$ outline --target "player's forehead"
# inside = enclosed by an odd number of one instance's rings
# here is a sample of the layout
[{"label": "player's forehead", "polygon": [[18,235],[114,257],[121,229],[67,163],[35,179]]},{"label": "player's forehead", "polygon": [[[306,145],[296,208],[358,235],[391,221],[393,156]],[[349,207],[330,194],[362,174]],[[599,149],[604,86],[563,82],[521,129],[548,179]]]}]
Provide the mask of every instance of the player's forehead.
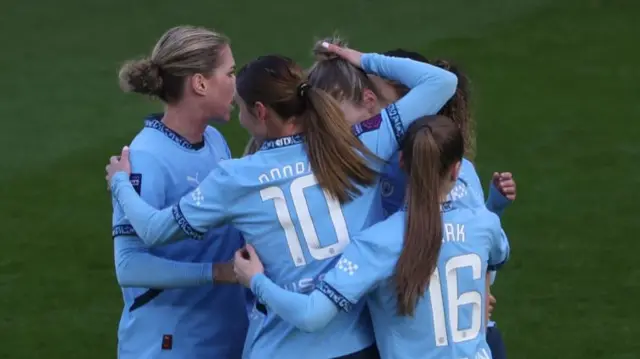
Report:
[{"label": "player's forehead", "polygon": [[218,57],[217,64],[219,69],[228,70],[235,69],[236,65],[230,45],[225,45],[221,50]]}]

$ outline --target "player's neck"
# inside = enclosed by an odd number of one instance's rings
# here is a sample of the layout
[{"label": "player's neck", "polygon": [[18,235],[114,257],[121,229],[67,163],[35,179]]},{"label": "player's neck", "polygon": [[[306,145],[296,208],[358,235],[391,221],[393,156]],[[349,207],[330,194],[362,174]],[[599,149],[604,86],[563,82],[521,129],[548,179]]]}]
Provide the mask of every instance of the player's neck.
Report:
[{"label": "player's neck", "polygon": [[290,121],[276,128],[273,128],[268,132],[267,139],[274,139],[282,137],[291,136],[303,132],[301,127],[293,122],[295,121]]},{"label": "player's neck", "polygon": [[207,119],[202,116],[194,116],[193,111],[187,112],[175,107],[169,107],[165,109],[165,113],[162,120],[163,124],[184,138],[191,143],[197,143],[202,142],[204,133],[207,125]]},{"label": "player's neck", "polygon": [[440,195],[440,201],[438,201],[442,204],[446,202],[447,202],[449,193],[452,191],[455,184],[455,181],[445,181],[445,182],[442,189],[443,191]]}]

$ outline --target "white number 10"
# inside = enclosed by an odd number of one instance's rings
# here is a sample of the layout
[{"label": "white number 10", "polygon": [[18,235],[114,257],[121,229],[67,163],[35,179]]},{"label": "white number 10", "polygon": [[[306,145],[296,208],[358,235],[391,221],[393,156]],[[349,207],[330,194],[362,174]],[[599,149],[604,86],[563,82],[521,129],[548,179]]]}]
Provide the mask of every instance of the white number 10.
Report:
[{"label": "white number 10", "polygon": [[[445,278],[441,278],[439,271],[437,267],[431,278],[429,286],[429,293],[434,321],[435,342],[436,346],[447,346],[449,342],[446,329],[446,318],[448,318],[452,336],[453,343],[457,343],[462,342],[476,338],[480,332],[482,320],[483,306],[482,296],[480,292],[476,291],[471,291],[458,294],[458,269],[466,267],[471,267],[474,281],[482,279],[482,262],[480,257],[476,254],[467,254],[450,258],[445,265]],[[466,329],[458,330],[459,322],[459,307],[463,305],[471,305],[472,310],[471,321],[471,326]],[[444,300],[441,281],[444,279],[447,287],[448,315],[445,315]]]},{"label": "white number 10", "polygon": [[[337,236],[337,242],[325,247],[321,246],[309,209],[304,193],[304,189],[317,185],[317,181],[314,175],[310,174],[293,180],[290,187],[290,192],[300,226],[311,256],[317,260],[321,260],[333,257],[342,253],[350,240],[345,219],[338,201],[333,198],[325,191],[324,194],[330,217]],[[273,200],[277,217],[285,233],[285,237],[295,266],[302,266],[307,264],[301,244],[295,229],[283,190],[273,185],[260,191],[261,197],[263,201]]]}]

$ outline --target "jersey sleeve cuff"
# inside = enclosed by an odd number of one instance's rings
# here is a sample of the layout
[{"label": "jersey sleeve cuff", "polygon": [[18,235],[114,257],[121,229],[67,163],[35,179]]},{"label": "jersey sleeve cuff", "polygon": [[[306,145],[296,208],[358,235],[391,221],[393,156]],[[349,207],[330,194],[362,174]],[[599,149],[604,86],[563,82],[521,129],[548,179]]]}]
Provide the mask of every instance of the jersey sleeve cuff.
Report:
[{"label": "jersey sleeve cuff", "polygon": [[355,303],[353,303],[329,284],[324,281],[320,281],[316,286],[316,289],[323,294],[340,310],[345,312],[349,312],[352,308]]},{"label": "jersey sleeve cuff", "polygon": [[128,224],[123,224],[125,225],[117,225],[112,227],[112,238],[115,238],[114,239],[119,236],[137,236],[137,234],[134,229],[132,225]]},{"label": "jersey sleeve cuff", "polygon": [[250,285],[251,290],[257,297],[259,294],[259,290],[261,283],[265,281],[263,280],[268,280],[264,273],[258,273],[251,278]]},{"label": "jersey sleeve cuff", "polygon": [[507,263],[508,259],[508,257],[502,261],[496,264],[491,264],[491,262],[488,266],[487,271],[490,271],[495,272],[499,270]]},{"label": "jersey sleeve cuff", "polygon": [[489,205],[494,212],[501,212],[507,207],[511,204],[511,200],[510,200],[500,192],[496,186],[492,182],[489,189],[489,194],[488,199]]},{"label": "jersey sleeve cuff", "polygon": [[181,229],[187,236],[201,241],[204,237],[204,233],[197,230],[189,223],[184,214],[180,208],[180,203],[174,205],[172,209],[172,213],[174,218],[178,225]]},{"label": "jersey sleeve cuff", "polygon": [[115,193],[116,189],[117,189],[119,184],[124,181],[126,183],[130,183],[129,180],[129,175],[125,172],[121,171],[116,173],[113,177],[111,181],[111,189],[112,193]]}]

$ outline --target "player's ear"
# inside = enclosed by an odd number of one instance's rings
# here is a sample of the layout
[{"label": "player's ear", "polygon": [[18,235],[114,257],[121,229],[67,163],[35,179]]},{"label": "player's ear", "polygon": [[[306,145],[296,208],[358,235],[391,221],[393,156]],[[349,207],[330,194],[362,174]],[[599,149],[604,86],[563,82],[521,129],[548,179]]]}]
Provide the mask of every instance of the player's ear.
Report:
[{"label": "player's ear", "polygon": [[254,113],[256,118],[261,121],[265,121],[267,116],[267,109],[265,105],[261,102],[257,101],[254,105],[253,112]]},{"label": "player's ear", "polygon": [[205,96],[207,91],[207,82],[205,77],[201,74],[198,73],[191,76],[189,81],[193,91],[198,95],[203,96]]},{"label": "player's ear", "polygon": [[364,89],[363,92],[363,104],[365,108],[369,111],[371,115],[375,114],[378,110],[378,98],[374,92],[372,90],[368,89]]}]

